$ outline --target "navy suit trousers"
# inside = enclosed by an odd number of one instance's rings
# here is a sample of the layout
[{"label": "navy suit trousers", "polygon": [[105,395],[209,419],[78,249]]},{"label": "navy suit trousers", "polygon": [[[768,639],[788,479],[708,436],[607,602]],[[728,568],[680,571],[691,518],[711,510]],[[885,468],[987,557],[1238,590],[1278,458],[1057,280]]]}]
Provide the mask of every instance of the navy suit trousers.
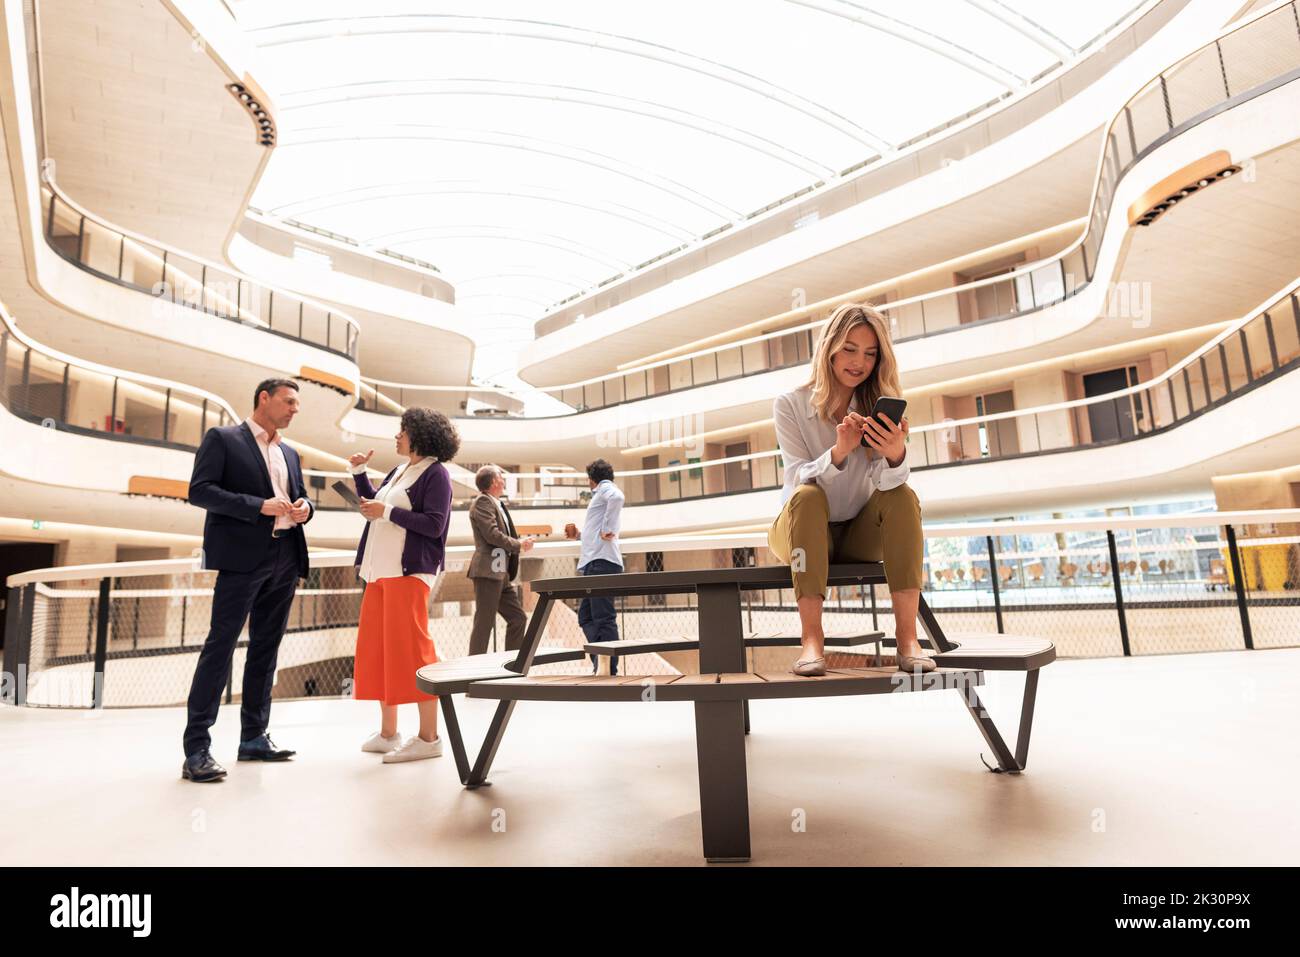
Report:
[{"label": "navy suit trousers", "polygon": [[234,650],[247,619],[250,636],[242,684],[241,741],[253,740],[267,730],[278,650],[287,623],[298,580],[299,558],[293,537],[274,538],[265,558],[251,572],[219,571],[213,595],[210,629],[197,663],[188,700],[188,721],[182,741],[186,757],[211,746],[210,728],[216,720],[222,695],[230,679]]}]

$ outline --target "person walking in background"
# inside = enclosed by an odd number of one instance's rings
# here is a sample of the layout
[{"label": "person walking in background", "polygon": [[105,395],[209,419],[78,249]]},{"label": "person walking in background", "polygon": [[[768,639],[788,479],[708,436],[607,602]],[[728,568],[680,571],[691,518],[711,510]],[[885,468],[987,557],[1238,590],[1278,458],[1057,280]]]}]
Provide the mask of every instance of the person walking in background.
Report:
[{"label": "person walking in background", "polygon": [[[580,575],[612,574],[624,571],[618,540],[624,495],[614,483],[614,469],[605,459],[597,459],[586,467],[592,494],[588,504],[583,530],[580,534],[573,523],[566,525],[566,538],[582,541],[577,569]],[[617,616],[613,599],[606,597],[589,597],[581,600],[577,619],[589,643],[618,640]],[[618,665],[617,655],[610,658],[610,674],[616,676]],[[594,673],[598,668],[597,655],[591,655]]]},{"label": "person walking in background", "polygon": [[467,572],[475,588],[475,608],[469,650],[470,655],[484,654],[488,646],[488,639],[498,613],[507,621],[505,650],[516,650],[521,647],[527,619],[518,586],[519,562],[520,554],[533,548],[534,539],[530,536],[519,537],[509,512],[501,498],[505,488],[504,472],[497,465],[485,465],[476,472],[475,481],[480,493],[472,502],[469,512],[475,549]]},{"label": "person walking in background", "polygon": [[230,678],[234,651],[246,621],[250,621],[250,637],[242,681],[240,760],[283,761],[296,753],[276,746],[267,732],[277,656],[299,579],[308,576],[308,550],[302,525],[311,519],[315,509],[306,498],[299,455],[280,438],[299,409],[299,386],[292,380],[273,377],[256,386],[253,413],[239,425],[209,428],[196,452],[187,501],[206,510],[201,568],[218,570],[212,601],[210,628],[196,665],[188,698],[182,778],[198,782],[220,781],[228,772],[212,758],[210,730]]},{"label": "person walking in background", "polygon": [[[364,583],[355,654],[353,696],[359,700],[378,700],[381,714],[381,729],[362,744],[362,751],[383,753],[383,763],[396,763],[440,756],[443,748],[437,727],[438,698],[418,690],[415,679],[418,668],[439,660],[428,632],[428,603],[437,572],[443,567],[452,500],[451,478],[444,464],[452,460],[460,447],[459,433],[445,414],[422,408],[408,408],[402,415],[394,451],[406,460],[390,471],[376,491],[365,470],[375,450],[351,455],[349,460],[366,524],[354,562]],[[419,712],[419,733],[402,742],[398,729],[398,705],[416,702]]]}]

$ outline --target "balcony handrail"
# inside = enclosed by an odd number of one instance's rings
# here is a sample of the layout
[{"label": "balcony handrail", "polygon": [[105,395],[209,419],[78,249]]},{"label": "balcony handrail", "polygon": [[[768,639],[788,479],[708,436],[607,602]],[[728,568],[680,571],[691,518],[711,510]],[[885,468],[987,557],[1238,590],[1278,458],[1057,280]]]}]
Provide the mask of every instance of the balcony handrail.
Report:
[{"label": "balcony handrail", "polygon": [[1209,353],[1223,342],[1267,312],[1283,300],[1300,291],[1300,278],[1297,278],[1262,304],[1229,323],[1218,334],[1158,375],[1144,382],[1102,394],[1029,408],[1008,411],[921,425],[909,431],[916,432],[936,431],[966,425],[1076,408],[1113,401],[1119,398],[1144,392],[1169,380]]},{"label": "balcony handrail", "polygon": [[[923,534],[928,538],[971,537],[1048,534],[1060,532],[1138,530],[1164,528],[1219,527],[1227,525],[1300,524],[1300,508],[1274,508],[1087,518],[971,523],[923,524]],[[119,562],[54,567],[20,572],[8,577],[5,584],[11,588],[40,583],[105,578],[129,578],[165,574],[187,574],[206,571],[199,567],[199,555],[191,557],[151,561]],[[644,536],[618,540],[623,554],[637,554],[650,551],[690,551],[746,547],[767,547],[765,531],[698,535]],[[323,549],[309,553],[313,567],[346,567],[355,561],[354,549]],[[536,542],[528,558],[578,556],[582,544],[572,541]],[[467,560],[474,553],[473,545],[453,545],[446,548],[447,561]]]},{"label": "balcony handrail", "polygon": [[53,176],[43,173],[41,183],[61,201],[78,214],[108,230],[142,245],[159,249],[248,284],[252,287],[261,288],[339,318],[349,325],[359,336],[360,326],[352,316],[343,310],[307,296],[295,293],[249,275],[229,265],[223,265],[122,227],[100,215],[92,212],[69,197],[56,182]]},{"label": "balcony handrail", "polygon": [[33,351],[70,366],[110,377],[172,391],[206,400],[218,409],[225,411],[232,421],[238,422],[243,420],[223,398],[202,388],[159,377],[119,369],[92,361],[80,359],[43,344],[21,331],[4,303],[0,301],[0,319],[10,335]]},{"label": "balcony handrail", "polygon": [[[1226,325],[1218,334],[1152,379],[1121,389],[1101,394],[1033,407],[964,418],[921,424],[909,429],[910,434],[944,431],[958,427],[1085,407],[1106,402],[1147,391],[1171,379],[1188,368],[1221,344],[1284,300],[1300,291],[1299,277],[1256,307]],[[621,469],[618,474],[626,476],[659,475],[779,456],[781,450],[775,449],[684,464],[648,469]],[[544,473],[510,473],[514,478],[546,478],[567,477],[568,473],[551,471]],[[683,445],[689,444],[694,437],[682,436]],[[574,471],[574,478],[585,478],[585,472]],[[770,418],[755,423],[761,425],[772,422]]]},{"label": "balcony handrail", "polygon": [[361,384],[372,387],[378,385],[424,391],[442,391],[459,392],[463,391],[506,392],[494,386],[478,386],[473,384],[457,385],[424,385],[386,380],[364,375],[360,377]]},{"label": "balcony handrail", "polygon": [[[1239,23],[1223,30],[1213,39],[1152,76],[1117,110],[1101,140],[1091,195],[1084,228],[1076,239],[1058,253],[1019,266],[1010,272],[919,294],[876,306],[882,313],[915,304],[974,290],[998,283],[1014,282],[1050,265],[1062,261],[1086,242],[1091,232],[1101,190],[1108,141],[1116,126],[1132,104],[1162,78],[1232,34],[1279,12],[1285,7],[1295,7],[1295,0],[1278,0],[1274,5]],[[682,362],[771,337],[807,331],[825,324],[828,320],[822,317],[804,324],[647,363],[631,365],[612,373],[564,384],[539,388],[538,391],[553,392],[576,388],[677,362]],[[855,299],[874,286],[881,285],[879,281],[868,286],[822,300],[757,322],[776,322],[814,313]],[[1101,225],[1102,230],[1109,221],[1109,213]],[[1073,293],[1067,293],[1061,298],[1068,298]]]}]

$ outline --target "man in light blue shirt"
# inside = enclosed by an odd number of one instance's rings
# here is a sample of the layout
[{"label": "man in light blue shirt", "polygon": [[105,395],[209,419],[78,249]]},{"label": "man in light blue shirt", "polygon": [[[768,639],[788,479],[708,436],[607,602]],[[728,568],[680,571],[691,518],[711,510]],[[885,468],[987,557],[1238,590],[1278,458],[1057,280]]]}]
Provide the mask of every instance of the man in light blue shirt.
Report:
[{"label": "man in light blue shirt", "polygon": [[[624,495],[613,482],[614,472],[612,465],[602,458],[589,463],[586,469],[593,494],[589,502],[582,534],[571,523],[566,526],[566,538],[582,540],[577,569],[580,575],[615,574],[624,571],[618,539]],[[616,609],[613,600],[606,597],[589,597],[580,601],[578,621],[589,643],[618,640]],[[617,656],[610,658],[610,675],[617,675]],[[597,656],[592,655],[593,671],[597,670]]]}]

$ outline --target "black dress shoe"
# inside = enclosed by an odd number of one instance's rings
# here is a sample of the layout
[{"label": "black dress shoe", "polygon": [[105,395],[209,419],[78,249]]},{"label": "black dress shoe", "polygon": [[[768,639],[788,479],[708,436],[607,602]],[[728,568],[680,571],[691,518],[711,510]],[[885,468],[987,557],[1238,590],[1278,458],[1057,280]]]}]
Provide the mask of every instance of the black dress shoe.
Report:
[{"label": "black dress shoe", "polygon": [[182,778],[201,783],[218,781],[224,778],[227,773],[226,769],[214,760],[207,748],[186,757],[182,770]]},{"label": "black dress shoe", "polygon": [[297,753],[293,750],[281,749],[276,746],[266,732],[258,737],[241,743],[238,750],[237,760],[242,761],[254,760],[269,761],[284,761]]}]

